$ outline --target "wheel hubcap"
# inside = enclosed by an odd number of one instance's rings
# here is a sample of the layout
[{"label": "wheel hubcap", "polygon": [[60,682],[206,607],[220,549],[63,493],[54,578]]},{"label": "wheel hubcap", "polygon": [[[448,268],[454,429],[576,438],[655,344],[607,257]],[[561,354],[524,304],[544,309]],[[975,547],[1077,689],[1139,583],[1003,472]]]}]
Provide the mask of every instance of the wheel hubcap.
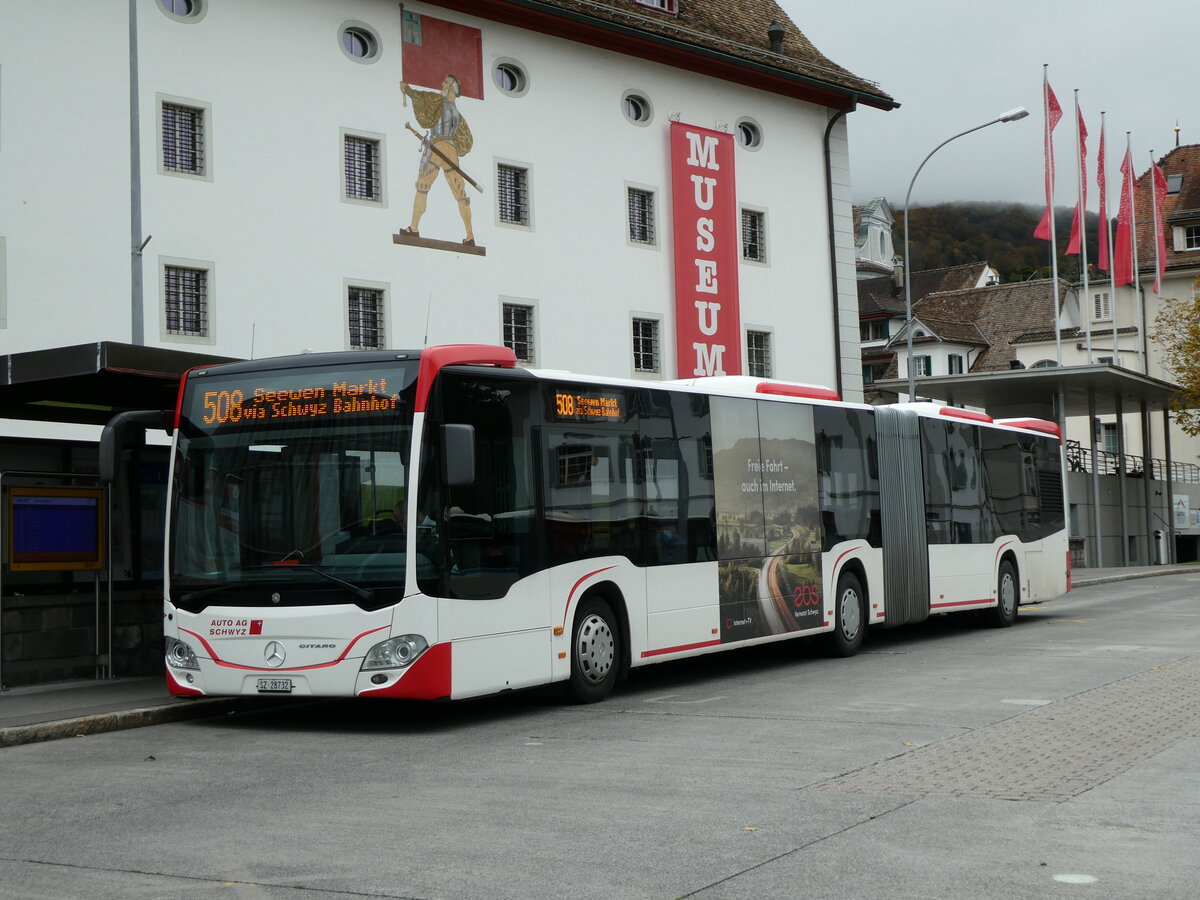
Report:
[{"label": "wheel hubcap", "polygon": [[855,638],[861,626],[861,606],[857,593],[852,590],[846,590],[841,595],[839,607],[841,632],[848,641]]},{"label": "wheel hubcap", "polygon": [[1005,574],[1001,581],[1000,594],[1000,600],[1004,614],[1007,616],[1012,614],[1015,610],[1015,583],[1011,575]]},{"label": "wheel hubcap", "polygon": [[615,661],[615,640],[609,624],[602,618],[594,613],[585,618],[579,628],[575,651],[578,670],[587,682],[594,684],[602,682],[607,676]]}]

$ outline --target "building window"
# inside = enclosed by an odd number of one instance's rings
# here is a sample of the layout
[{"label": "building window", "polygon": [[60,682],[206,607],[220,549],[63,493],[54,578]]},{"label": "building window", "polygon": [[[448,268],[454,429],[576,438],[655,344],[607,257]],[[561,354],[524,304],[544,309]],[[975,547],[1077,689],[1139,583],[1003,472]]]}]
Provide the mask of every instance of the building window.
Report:
[{"label": "building window", "polygon": [[500,91],[515,97],[523,96],[528,91],[528,77],[523,66],[512,60],[505,59],[497,62],[493,70],[493,81]]},{"label": "building window", "polygon": [[765,213],[744,208],[741,212],[742,244],[742,256],[744,260],[754,262],[763,263],[767,261],[765,241]]},{"label": "building window", "polygon": [[1040,360],[1032,365],[1030,368],[1034,369],[1055,368],[1059,366],[1056,360]]},{"label": "building window", "polygon": [[741,119],[737,122],[735,130],[738,142],[743,147],[750,150],[756,150],[761,147],[763,138],[760,126],[751,119]]},{"label": "building window", "polygon": [[528,169],[512,165],[497,164],[497,184],[496,191],[499,218],[502,223],[524,226],[530,225],[530,212],[528,182]]},{"label": "building window", "polygon": [[771,336],[769,332],[753,331],[746,331],[747,360],[747,374],[753,377],[772,377]]},{"label": "building window", "polygon": [[380,158],[380,141],[356,135],[346,134],[344,138],[344,177],[345,197],[349,199],[379,203],[382,199],[382,184]]},{"label": "building window", "polygon": [[339,41],[341,49],[345,56],[353,61],[361,63],[373,63],[380,57],[380,39],[374,29],[364,23],[356,21],[348,21],[343,23],[339,29]]},{"label": "building window", "polygon": [[860,322],[860,340],[865,342],[881,340],[888,338],[888,320],[884,319],[873,319]]},{"label": "building window", "polygon": [[889,367],[889,363],[879,363],[867,364],[862,367],[863,380],[864,384],[869,385],[886,378],[887,372]]},{"label": "building window", "polygon": [[656,245],[654,198],[653,191],[630,187],[627,191],[628,233],[630,242],[637,244]]},{"label": "building window", "polygon": [[169,17],[179,21],[194,22],[203,18],[206,11],[206,0],[159,0],[159,8]]},{"label": "building window", "polygon": [[1166,176],[1167,184],[1167,195],[1178,194],[1181,190],[1183,174],[1171,174]]},{"label": "building window", "polygon": [[204,176],[206,172],[205,121],[205,109],[166,101],[161,103],[161,134],[162,168],[167,172]]},{"label": "building window", "polygon": [[1117,454],[1119,450],[1117,427],[1117,423],[1102,423],[1102,431],[1101,435],[1102,441],[1102,447],[1105,452],[1112,454]]},{"label": "building window", "polygon": [[948,374],[962,374],[964,360],[962,355],[956,354],[948,354]]},{"label": "building window", "polygon": [[1184,227],[1184,248],[1187,250],[1196,250],[1200,249],[1200,225],[1189,225]]},{"label": "building window", "polygon": [[912,357],[912,368],[914,376],[932,376],[932,363],[931,356],[927,355],[916,355]]},{"label": "building window", "polygon": [[520,362],[533,363],[535,358],[534,327],[534,307],[525,305],[504,303],[502,312],[503,322],[503,344],[514,352]]},{"label": "building window", "polygon": [[1112,316],[1110,297],[1109,291],[1097,292],[1093,294],[1093,320],[1111,320]]},{"label": "building window", "polygon": [[658,373],[660,369],[659,338],[659,323],[656,319],[634,318],[632,324],[633,367],[635,372],[646,373]]},{"label": "building window", "polygon": [[381,349],[385,347],[384,310],[385,303],[384,290],[350,285],[347,289],[347,301],[349,344],[352,349]]},{"label": "building window", "polygon": [[166,334],[194,337],[208,337],[208,271],[201,269],[169,265],[164,267],[164,303]]},{"label": "building window", "polygon": [[650,122],[653,114],[650,102],[643,94],[628,90],[622,97],[622,109],[625,116],[631,123],[644,126]]},{"label": "building window", "polygon": [[634,0],[637,5],[653,9],[670,14],[677,14],[677,0]]}]

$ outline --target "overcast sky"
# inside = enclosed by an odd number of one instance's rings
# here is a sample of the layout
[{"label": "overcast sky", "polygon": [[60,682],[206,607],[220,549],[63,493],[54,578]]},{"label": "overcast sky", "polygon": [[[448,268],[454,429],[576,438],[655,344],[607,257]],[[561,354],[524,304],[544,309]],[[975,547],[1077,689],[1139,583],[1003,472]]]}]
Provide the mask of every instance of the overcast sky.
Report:
[{"label": "overcast sky", "polygon": [[1100,112],[1104,109],[1110,214],[1115,215],[1120,164],[1129,131],[1136,172],[1148,170],[1151,150],[1159,157],[1174,146],[1176,119],[1181,128],[1180,143],[1200,143],[1200,101],[1195,94],[1195,55],[1191,50],[1200,31],[1200,4],[1195,0],[917,0],[907,3],[860,0],[856,3],[778,0],[795,24],[826,56],[861,77],[875,82],[902,105],[889,113],[862,106],[849,117],[853,198],[857,204],[882,195],[901,210],[909,183],[925,155],[947,138],[1023,105],[1031,116],[1018,122],[996,124],[953,141],[929,159],[912,189],[913,206],[957,200],[1044,202],[1042,98],[1043,64],[1049,63],[1049,81],[1065,113],[1053,134],[1057,171],[1055,206],[1073,206],[1076,199],[1074,89],[1088,130],[1089,209],[1096,211],[1095,164],[1100,132]]}]

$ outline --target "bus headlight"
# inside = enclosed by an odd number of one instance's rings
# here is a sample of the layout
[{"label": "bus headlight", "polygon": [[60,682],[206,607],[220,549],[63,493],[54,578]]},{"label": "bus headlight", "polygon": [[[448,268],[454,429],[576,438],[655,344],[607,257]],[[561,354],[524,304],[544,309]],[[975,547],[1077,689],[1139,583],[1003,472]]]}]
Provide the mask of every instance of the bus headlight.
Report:
[{"label": "bus headlight", "polygon": [[199,670],[199,663],[193,650],[187,643],[170,637],[166,637],[166,662],[171,668]]},{"label": "bus headlight", "polygon": [[428,647],[427,641],[420,635],[409,634],[391,638],[373,646],[367,653],[361,668],[366,670],[406,668]]}]

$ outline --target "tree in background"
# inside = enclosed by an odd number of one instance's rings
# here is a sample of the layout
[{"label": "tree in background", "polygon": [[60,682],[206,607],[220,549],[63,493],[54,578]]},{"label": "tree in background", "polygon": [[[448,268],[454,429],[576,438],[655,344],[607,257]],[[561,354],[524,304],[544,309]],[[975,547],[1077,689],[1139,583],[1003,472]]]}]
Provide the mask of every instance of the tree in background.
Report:
[{"label": "tree in background", "polygon": [[[1165,299],[1155,321],[1155,329],[1149,336],[1160,346],[1164,361],[1181,389],[1172,400],[1176,422],[1185,433],[1191,436],[1200,435],[1200,293],[1189,299]],[[1195,291],[1200,291],[1200,278],[1196,278]]]}]

